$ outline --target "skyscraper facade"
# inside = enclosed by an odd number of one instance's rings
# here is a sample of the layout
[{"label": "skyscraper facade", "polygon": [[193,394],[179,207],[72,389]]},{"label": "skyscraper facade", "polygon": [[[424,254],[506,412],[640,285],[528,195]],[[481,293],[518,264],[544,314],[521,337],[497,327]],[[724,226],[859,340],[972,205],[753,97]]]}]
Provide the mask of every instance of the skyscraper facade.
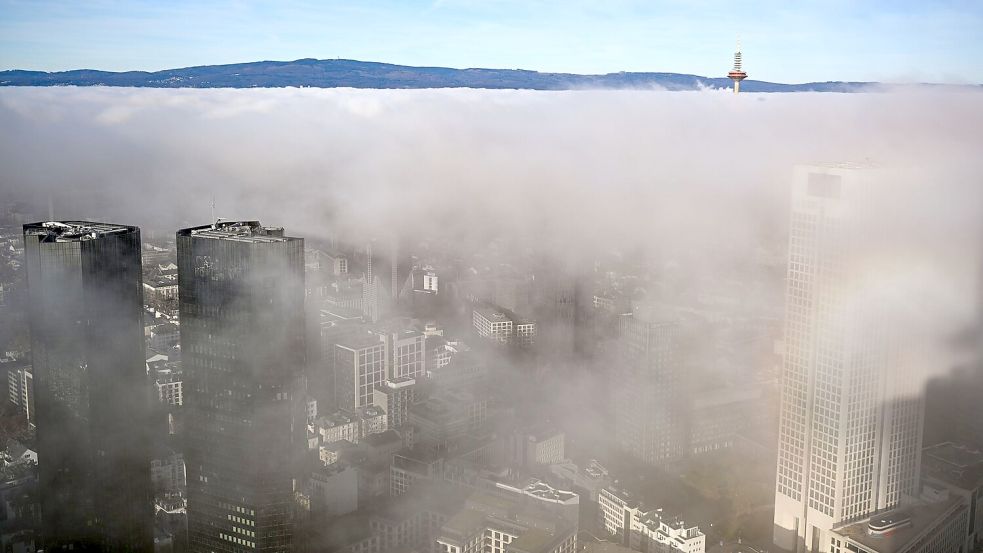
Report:
[{"label": "skyscraper facade", "polygon": [[619,448],[640,460],[651,465],[661,465],[683,458],[686,450],[686,434],[684,424],[684,398],[679,362],[676,353],[679,328],[678,321],[659,320],[645,309],[633,313],[622,315],[619,325],[618,354],[618,367],[614,391],[616,438]]},{"label": "skyscraper facade", "polygon": [[917,490],[923,413],[923,402],[915,367],[903,353],[901,324],[896,316],[897,302],[884,297],[884,281],[890,278],[890,265],[879,258],[884,232],[883,206],[892,190],[881,188],[885,181],[874,167],[843,165],[797,167],[792,190],[786,304],[785,351],[781,398],[774,537],[776,545],[792,551],[829,551],[829,530],[835,526],[895,506]]},{"label": "skyscraper facade", "polygon": [[303,395],[304,359],[304,240],[285,236],[281,228],[264,227],[255,221],[221,223],[177,231],[177,241],[182,354],[185,380],[189,542],[194,552],[230,552],[252,550],[281,553],[292,550],[294,527],[293,507],[298,464],[305,447],[306,430]]},{"label": "skyscraper facade", "polygon": [[140,229],[131,226],[75,221],[30,224],[23,226],[29,302],[29,321],[34,371],[42,527],[42,543],[46,551],[144,551],[153,550],[153,503],[148,426],[151,400],[144,364]]}]

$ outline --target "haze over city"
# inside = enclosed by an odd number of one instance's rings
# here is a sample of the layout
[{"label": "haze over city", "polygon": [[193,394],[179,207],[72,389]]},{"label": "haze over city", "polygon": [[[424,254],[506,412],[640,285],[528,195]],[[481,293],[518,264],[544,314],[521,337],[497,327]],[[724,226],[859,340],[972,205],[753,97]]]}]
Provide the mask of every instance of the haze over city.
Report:
[{"label": "haze over city", "polygon": [[338,4],[0,3],[0,374],[10,393],[0,404],[0,540],[5,551],[504,553],[642,552],[653,553],[969,553],[983,551],[983,167],[982,10],[974,3],[650,3],[574,4],[495,2]]}]

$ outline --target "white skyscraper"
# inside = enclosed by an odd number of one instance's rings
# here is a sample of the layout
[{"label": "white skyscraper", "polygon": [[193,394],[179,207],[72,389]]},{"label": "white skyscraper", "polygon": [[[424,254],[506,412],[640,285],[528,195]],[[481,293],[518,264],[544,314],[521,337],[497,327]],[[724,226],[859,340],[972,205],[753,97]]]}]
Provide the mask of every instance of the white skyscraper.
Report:
[{"label": "white skyscraper", "polygon": [[884,245],[894,240],[887,229],[893,190],[881,170],[859,164],[796,167],[792,192],[786,302],[785,350],[780,418],[775,515],[775,544],[790,551],[830,551],[828,530],[843,522],[854,520],[896,505],[917,491],[923,419],[922,381],[914,371],[918,368],[905,353],[912,345],[897,314],[902,307],[890,285],[898,266],[885,261]]}]

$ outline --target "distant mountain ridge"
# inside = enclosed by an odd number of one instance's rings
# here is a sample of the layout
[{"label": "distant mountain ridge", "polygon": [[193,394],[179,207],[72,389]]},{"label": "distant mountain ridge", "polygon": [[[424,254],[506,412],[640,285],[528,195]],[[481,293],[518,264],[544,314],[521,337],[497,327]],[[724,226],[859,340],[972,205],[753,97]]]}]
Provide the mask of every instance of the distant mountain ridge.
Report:
[{"label": "distant mountain ridge", "polygon": [[[595,89],[658,88],[670,90],[689,90],[730,87],[732,82],[725,77],[710,77],[675,73],[623,72],[593,75],[503,69],[418,67],[340,59],[325,60],[301,59],[293,61],[264,61],[222,65],[200,66],[151,72],[137,71],[115,72],[83,69],[57,72],[14,70],[0,71],[0,86],[102,86],[168,88],[197,88],[342,87],[388,89],[459,88],[556,90]],[[854,92],[878,83],[841,81],[788,84],[746,80],[740,86],[746,92],[794,92],[799,91]]]}]

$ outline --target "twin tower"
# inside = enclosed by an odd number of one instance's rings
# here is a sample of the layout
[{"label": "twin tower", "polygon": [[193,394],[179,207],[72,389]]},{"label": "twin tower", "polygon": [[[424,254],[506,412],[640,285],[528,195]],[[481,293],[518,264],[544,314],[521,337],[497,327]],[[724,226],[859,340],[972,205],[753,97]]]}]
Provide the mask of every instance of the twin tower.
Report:
[{"label": "twin tower", "polygon": [[[189,540],[192,551],[230,551],[243,548],[290,550],[294,538],[290,511],[305,443],[303,403],[304,355],[304,239],[285,236],[282,228],[264,227],[254,220],[183,229],[177,232],[181,342],[185,381]],[[151,387],[145,370],[140,229],[132,226],[76,221],[35,223],[24,226],[30,325],[37,403],[37,426],[43,548],[50,551],[152,551],[154,506],[150,472],[152,412]]]}]

